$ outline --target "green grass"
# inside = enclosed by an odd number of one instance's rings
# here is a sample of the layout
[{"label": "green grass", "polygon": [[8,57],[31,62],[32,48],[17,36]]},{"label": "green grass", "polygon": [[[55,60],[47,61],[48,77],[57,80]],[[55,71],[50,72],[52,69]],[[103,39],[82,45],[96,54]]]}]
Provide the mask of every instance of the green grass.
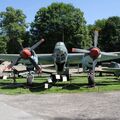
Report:
[{"label": "green grass", "polygon": [[120,90],[120,79],[117,79],[113,76],[107,76],[99,77],[95,77],[96,85],[96,87],[94,88],[87,88],[87,77],[85,76],[82,76],[78,77],[72,77],[71,79],[71,83],[70,85],[70,81],[66,82],[58,82],[51,87],[52,88],[46,89],[44,87],[44,82],[47,81],[47,77],[45,77],[35,78],[34,82],[32,86],[28,86],[26,83],[26,79],[25,78],[21,78],[17,79],[17,84],[13,84],[12,81],[12,79],[2,80],[1,78],[0,83],[0,94],[8,94],[12,95],[19,94],[29,94],[33,93],[38,94],[55,93],[73,93],[90,92],[101,92],[112,91],[116,91]]}]

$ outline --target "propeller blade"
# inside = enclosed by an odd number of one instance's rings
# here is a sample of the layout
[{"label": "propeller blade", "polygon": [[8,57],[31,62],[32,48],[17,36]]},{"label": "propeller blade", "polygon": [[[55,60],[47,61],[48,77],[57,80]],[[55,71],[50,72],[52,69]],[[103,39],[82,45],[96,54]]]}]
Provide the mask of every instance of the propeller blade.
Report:
[{"label": "propeller blade", "polygon": [[72,48],[72,52],[76,52],[83,53],[89,53],[91,51],[88,50],[75,48]]},{"label": "propeller blade", "polygon": [[18,47],[18,52],[22,51],[23,49],[22,43],[21,43],[17,41],[16,44],[17,49]]},{"label": "propeller blade", "polygon": [[30,50],[34,50],[36,48],[42,43],[46,40],[42,39],[40,41],[33,45],[30,49]]},{"label": "propeller blade", "polygon": [[94,47],[97,47],[98,41],[98,31],[94,31]]},{"label": "propeller blade", "polygon": [[18,63],[19,60],[20,62],[21,57],[18,57],[18,58],[6,67],[9,69],[11,68]]},{"label": "propeller blade", "polygon": [[37,63],[30,57],[29,59],[30,61],[39,73],[40,71],[41,73],[41,69]]},{"label": "propeller blade", "polygon": [[101,52],[101,55],[112,56],[119,56],[117,54],[108,52]]}]

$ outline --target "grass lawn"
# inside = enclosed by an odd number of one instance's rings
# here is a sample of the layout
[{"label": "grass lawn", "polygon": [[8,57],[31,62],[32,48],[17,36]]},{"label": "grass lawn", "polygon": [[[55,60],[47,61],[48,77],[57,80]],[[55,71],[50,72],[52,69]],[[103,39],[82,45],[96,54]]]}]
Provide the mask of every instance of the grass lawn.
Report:
[{"label": "grass lawn", "polygon": [[112,76],[95,77],[96,85],[96,87],[94,88],[87,88],[87,77],[85,76],[82,76],[78,77],[71,77],[71,83],[70,85],[70,81],[66,82],[58,82],[48,89],[45,89],[44,86],[44,82],[48,81],[47,80],[47,77],[43,77],[35,78],[33,85],[29,86],[26,83],[26,78],[18,78],[17,80],[17,84],[13,84],[12,81],[13,81],[12,79],[2,80],[1,78],[0,83],[0,94],[25,94],[34,93],[38,94],[55,93],[73,93],[90,92],[100,92],[111,91],[115,91],[120,90],[120,79],[116,79],[116,77]]}]

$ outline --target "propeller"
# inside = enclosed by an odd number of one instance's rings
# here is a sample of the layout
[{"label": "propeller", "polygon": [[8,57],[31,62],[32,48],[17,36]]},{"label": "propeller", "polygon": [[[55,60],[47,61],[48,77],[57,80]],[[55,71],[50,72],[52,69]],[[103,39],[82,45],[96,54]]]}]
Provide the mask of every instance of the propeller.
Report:
[{"label": "propeller", "polygon": [[85,49],[72,48],[72,52],[76,52],[83,53],[90,55],[90,57],[94,59],[94,60],[98,58],[100,55],[113,56],[117,56],[117,54],[113,53],[108,52],[110,53],[106,52],[101,52],[99,48],[97,47],[98,41],[98,31],[95,31],[94,34],[94,47],[91,48],[87,50]]},{"label": "propeller", "polygon": [[72,47],[72,52],[85,53],[89,53],[90,51],[85,49],[73,48]]},{"label": "propeller", "polygon": [[[30,48],[23,48],[20,53],[20,55],[17,59],[7,66],[8,69],[12,68],[12,67],[18,63],[21,59],[26,59],[27,60],[28,59],[33,65],[36,69],[38,71],[42,70],[41,69],[36,62],[36,61],[31,57],[35,55],[34,50],[35,49],[41,44],[44,42],[44,39],[41,39],[40,41],[35,44]],[[22,48],[22,47],[21,46],[21,48]],[[37,56],[36,55],[36,57],[37,57]]]},{"label": "propeller", "polygon": [[[95,67],[97,63],[97,59],[101,53],[100,49],[98,47],[97,49],[98,41],[98,35],[99,37],[98,31],[95,30],[94,33],[94,46],[90,51],[90,57],[94,58],[93,59],[93,61],[92,72],[90,73],[94,74],[92,76],[93,80],[90,81],[94,82],[95,72]],[[94,84],[94,83],[93,82],[93,84]]]},{"label": "propeller", "polygon": [[93,59],[92,67],[93,68],[89,69],[88,74],[89,74],[88,77],[89,87],[94,87],[95,83],[94,84],[95,71],[95,67],[97,63],[97,59],[101,53],[100,49],[98,47],[97,49],[98,39],[98,31],[94,31],[94,47],[90,49],[90,53],[89,54],[92,59]]},{"label": "propeller", "polygon": [[33,45],[30,49],[31,50],[35,50],[35,48],[36,48],[42,43],[46,40],[42,39],[40,41]]}]

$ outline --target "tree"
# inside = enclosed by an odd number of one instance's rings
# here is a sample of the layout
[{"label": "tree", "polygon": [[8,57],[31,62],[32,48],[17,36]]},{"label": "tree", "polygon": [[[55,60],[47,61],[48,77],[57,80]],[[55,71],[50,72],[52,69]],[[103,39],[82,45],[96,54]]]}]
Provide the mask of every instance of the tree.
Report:
[{"label": "tree", "polygon": [[44,36],[46,39],[46,44],[44,45],[44,49],[40,50],[43,52],[52,52],[55,44],[58,41],[64,41],[68,49],[69,48],[73,47],[86,48],[92,45],[88,35],[88,30],[86,26],[86,22],[83,16],[83,11],[82,13],[80,9],[74,8],[71,4],[57,3],[52,3],[51,5],[46,8],[42,8],[36,13],[34,22],[31,25],[31,32],[33,36],[33,39],[34,41],[39,39],[41,37],[39,36]]},{"label": "tree", "polygon": [[120,45],[119,47],[120,43],[120,17],[116,16],[112,16],[114,17],[109,17],[107,20],[105,25],[101,32],[101,41],[100,39],[101,48],[105,51],[120,51]]},{"label": "tree", "polygon": [[0,35],[0,53],[6,53],[6,38],[5,37]]},{"label": "tree", "polygon": [[0,26],[2,33],[2,35],[6,36],[7,40],[7,52],[10,53],[18,53],[19,51],[19,43],[22,43],[24,35],[25,35],[25,31],[27,26],[25,22],[25,18],[27,17],[23,14],[22,10],[18,9],[15,10],[15,9],[11,7],[7,7],[5,12],[0,12]]}]

